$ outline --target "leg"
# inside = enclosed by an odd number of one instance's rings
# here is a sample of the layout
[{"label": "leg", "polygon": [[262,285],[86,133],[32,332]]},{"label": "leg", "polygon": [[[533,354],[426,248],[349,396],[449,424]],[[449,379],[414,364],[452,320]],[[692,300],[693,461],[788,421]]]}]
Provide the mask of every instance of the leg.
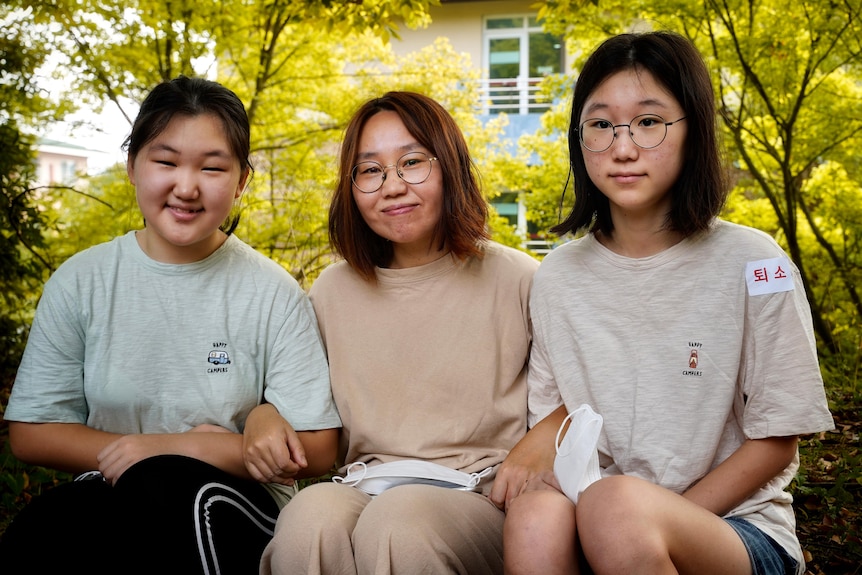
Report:
[{"label": "leg", "polygon": [[192,458],[169,455],[146,459],[128,469],[114,486],[125,514],[122,526],[128,551],[125,572],[157,573],[166,569],[166,557],[170,557],[171,571],[185,573],[247,573],[257,571],[261,555],[272,534],[279,508],[267,490],[257,482],[237,478],[211,465]]},{"label": "leg", "polygon": [[504,527],[504,546],[505,574],[510,575],[569,575],[579,573],[575,505],[563,494],[556,490],[528,491],[513,499],[507,511]]},{"label": "leg", "polygon": [[580,497],[576,513],[580,541],[585,557],[596,574],[651,574],[746,575],[751,573],[751,563],[744,544],[733,528],[721,518],[671,491],[634,477],[615,476],[603,479],[591,485]]},{"label": "leg", "polygon": [[356,571],[351,538],[357,520],[371,498],[360,490],[353,487],[331,483],[318,483],[304,488],[282,509],[277,522],[274,536],[264,551],[260,566],[260,574],[265,575],[273,574],[292,575],[308,574],[313,575],[355,575]]},{"label": "leg", "polygon": [[360,517],[353,534],[357,569],[360,575],[398,575],[437,574],[490,575],[502,571],[502,529],[505,515],[484,496],[479,494],[425,485],[403,485],[384,492],[370,503]]},{"label": "leg", "polygon": [[115,573],[122,560],[119,550],[120,534],[117,529],[116,506],[113,487],[101,480],[91,480],[66,483],[49,489],[31,501],[14,519],[7,529],[0,544],[0,564],[7,573]]}]

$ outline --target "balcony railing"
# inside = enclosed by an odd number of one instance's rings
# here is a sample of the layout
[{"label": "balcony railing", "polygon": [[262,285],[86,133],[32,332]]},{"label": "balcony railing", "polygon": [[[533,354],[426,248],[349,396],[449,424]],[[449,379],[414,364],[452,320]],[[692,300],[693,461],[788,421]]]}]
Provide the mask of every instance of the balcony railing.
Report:
[{"label": "balcony railing", "polygon": [[521,114],[542,113],[550,107],[548,102],[538,100],[538,89],[543,77],[531,78],[483,79],[479,81],[480,102],[479,106],[481,114],[494,114],[504,112],[508,114]]}]

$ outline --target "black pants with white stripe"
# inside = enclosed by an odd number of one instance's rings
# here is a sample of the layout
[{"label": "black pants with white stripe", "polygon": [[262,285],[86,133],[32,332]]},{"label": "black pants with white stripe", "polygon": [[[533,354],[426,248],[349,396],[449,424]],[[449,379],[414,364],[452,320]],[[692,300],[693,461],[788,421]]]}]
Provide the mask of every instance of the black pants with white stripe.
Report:
[{"label": "black pants with white stripe", "polygon": [[10,524],[0,544],[0,565],[4,573],[116,573],[256,575],[262,551],[271,538],[279,510],[272,497],[260,483],[237,478],[206,463],[188,457],[168,455],[147,459],[129,468],[113,487],[101,479],[77,481],[51,488],[31,502]]}]

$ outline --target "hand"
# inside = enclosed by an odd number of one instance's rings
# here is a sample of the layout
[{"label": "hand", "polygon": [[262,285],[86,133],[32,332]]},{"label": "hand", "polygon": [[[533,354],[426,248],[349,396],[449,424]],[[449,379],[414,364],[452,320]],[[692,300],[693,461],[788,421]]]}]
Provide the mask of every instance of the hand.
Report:
[{"label": "hand", "polygon": [[105,447],[97,456],[100,471],[107,481],[113,485],[128,468],[142,460],[169,452],[169,436],[158,434],[133,434],[120,437]]},{"label": "hand", "polygon": [[499,509],[507,511],[510,501],[526,490],[551,489],[561,490],[553,474],[553,466],[556,453],[554,446],[555,436],[560,425],[566,416],[565,406],[561,406],[541,421],[522,438],[510,452],[498,470],[489,498]]},{"label": "hand", "polygon": [[247,419],[243,436],[243,459],[248,473],[257,481],[278,483],[286,485],[293,485],[298,472],[307,466],[307,462],[303,446],[296,432],[271,404],[264,404],[255,408]]}]

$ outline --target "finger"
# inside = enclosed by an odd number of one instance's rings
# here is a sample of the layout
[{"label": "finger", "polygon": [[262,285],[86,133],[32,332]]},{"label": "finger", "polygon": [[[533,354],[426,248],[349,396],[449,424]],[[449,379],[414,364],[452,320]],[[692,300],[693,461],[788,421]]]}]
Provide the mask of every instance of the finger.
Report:
[{"label": "finger", "polygon": [[505,510],[507,501],[507,484],[498,478],[499,479],[495,480],[488,497],[495,506],[502,510]]},{"label": "finger", "polygon": [[289,433],[286,438],[286,442],[291,454],[291,459],[302,468],[307,467],[307,461],[304,448],[298,436],[294,433]]}]

